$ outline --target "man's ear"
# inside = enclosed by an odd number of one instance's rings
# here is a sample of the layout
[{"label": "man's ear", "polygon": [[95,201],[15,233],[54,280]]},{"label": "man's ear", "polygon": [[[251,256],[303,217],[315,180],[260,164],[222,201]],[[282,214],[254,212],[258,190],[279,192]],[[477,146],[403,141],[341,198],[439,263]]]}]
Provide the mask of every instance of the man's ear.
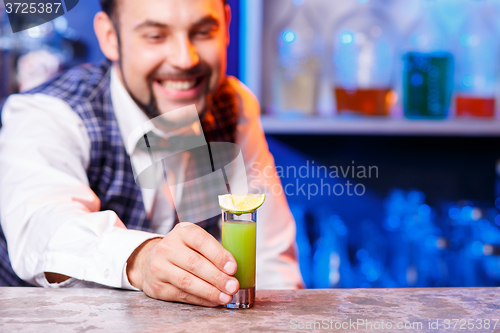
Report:
[{"label": "man's ear", "polygon": [[226,24],[226,28],[227,44],[226,46],[228,46],[230,42],[230,26],[232,15],[231,11],[231,7],[227,4],[225,6]]},{"label": "man's ear", "polygon": [[117,33],[113,24],[113,23],[107,14],[101,11],[96,14],[94,18],[94,28],[101,50],[108,59],[112,61],[119,61],[119,46]]}]

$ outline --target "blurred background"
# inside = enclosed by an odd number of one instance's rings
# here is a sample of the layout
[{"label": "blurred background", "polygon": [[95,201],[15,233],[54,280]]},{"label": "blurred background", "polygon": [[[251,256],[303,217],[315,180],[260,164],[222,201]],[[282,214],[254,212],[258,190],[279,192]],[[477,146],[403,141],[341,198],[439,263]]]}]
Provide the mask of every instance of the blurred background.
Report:
[{"label": "blurred background", "polygon": [[[285,191],[297,225],[297,241],[301,269],[307,288],[500,286],[500,112],[499,108],[500,80],[500,0],[229,0],[233,13],[228,71],[249,86],[261,102],[263,127],[284,186],[270,191]],[[78,4],[71,12],[49,23],[13,35],[6,15],[0,17],[0,107],[10,94],[25,91],[76,64],[99,61],[102,57],[92,26],[93,15],[99,10],[98,0],[89,0]]]}]

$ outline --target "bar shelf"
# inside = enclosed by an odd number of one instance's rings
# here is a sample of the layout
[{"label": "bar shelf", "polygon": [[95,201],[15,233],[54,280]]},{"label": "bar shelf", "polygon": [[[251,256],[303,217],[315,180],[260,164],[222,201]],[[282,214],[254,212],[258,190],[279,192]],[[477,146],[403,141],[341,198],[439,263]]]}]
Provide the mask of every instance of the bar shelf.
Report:
[{"label": "bar shelf", "polygon": [[500,137],[500,120],[496,119],[480,119],[472,118],[456,119],[434,120],[417,120],[386,118],[382,117],[378,118],[362,118],[358,117],[354,118],[334,117],[307,117],[287,119],[265,115],[261,117],[263,128],[265,133],[271,135],[355,135],[378,136],[459,136],[482,137]]}]

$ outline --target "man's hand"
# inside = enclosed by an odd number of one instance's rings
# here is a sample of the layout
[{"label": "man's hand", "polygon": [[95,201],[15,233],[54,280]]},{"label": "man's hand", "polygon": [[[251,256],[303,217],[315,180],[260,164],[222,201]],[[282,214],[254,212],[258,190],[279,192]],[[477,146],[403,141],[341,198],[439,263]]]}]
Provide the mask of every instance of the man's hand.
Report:
[{"label": "man's hand", "polygon": [[162,239],[153,239],[146,242],[137,248],[127,261],[127,275],[131,284],[135,287],[142,290],[150,297],[167,301],[174,301],[214,307],[220,305],[229,303],[239,288],[239,282],[232,276],[237,270],[237,264],[231,253],[224,249],[219,242],[202,228],[192,223],[180,223]]}]

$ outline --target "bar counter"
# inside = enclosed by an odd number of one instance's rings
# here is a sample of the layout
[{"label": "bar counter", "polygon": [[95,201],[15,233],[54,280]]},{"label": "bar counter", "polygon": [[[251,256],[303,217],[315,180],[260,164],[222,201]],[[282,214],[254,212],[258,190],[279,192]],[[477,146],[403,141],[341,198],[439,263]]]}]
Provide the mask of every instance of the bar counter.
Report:
[{"label": "bar counter", "polygon": [[256,307],[246,310],[232,310],[221,308],[207,308],[178,303],[165,302],[149,298],[140,292],[105,289],[53,289],[31,288],[0,288],[0,332],[178,332],[286,332],[294,331],[383,332],[500,332],[500,288],[444,288],[422,289],[340,289],[281,291],[263,290],[257,291]]}]

